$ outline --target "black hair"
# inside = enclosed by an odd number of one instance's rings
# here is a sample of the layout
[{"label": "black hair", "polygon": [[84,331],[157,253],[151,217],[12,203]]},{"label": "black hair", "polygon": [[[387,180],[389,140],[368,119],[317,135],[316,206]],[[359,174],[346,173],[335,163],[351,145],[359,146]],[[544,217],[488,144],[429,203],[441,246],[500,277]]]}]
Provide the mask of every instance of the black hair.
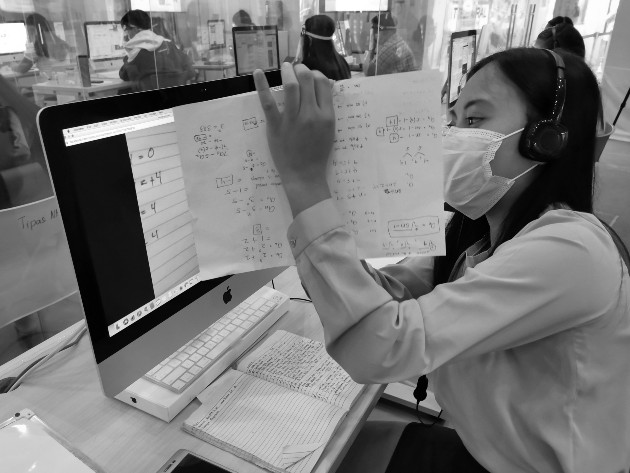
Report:
[{"label": "black hair", "polygon": [[[601,100],[596,78],[584,61],[573,54],[558,50],[565,63],[566,95],[564,110],[560,121],[569,129],[568,143],[561,155],[553,161],[539,167],[540,171],[536,178],[513,204],[490,250],[491,255],[498,246],[514,237],[524,226],[538,218],[550,205],[561,204],[577,211],[593,213],[593,201],[595,162],[594,154],[597,118]],[[486,66],[492,64],[514,85],[527,103],[527,122],[551,117],[557,80],[557,67],[547,51],[535,48],[515,48],[496,53],[481,60],[470,71],[469,78]],[[434,269],[434,284],[447,282],[458,258],[469,246],[489,235],[489,227],[485,217],[474,221],[456,211],[446,229],[446,256],[436,258]]]},{"label": "black hair", "polygon": [[34,27],[36,31],[35,42],[33,40],[35,52],[38,57],[42,57],[53,58],[60,61],[66,59],[69,47],[64,41],[55,34],[48,21],[43,15],[36,13],[32,13],[27,16],[25,22],[26,26]]},{"label": "black hair", "polygon": [[137,9],[128,11],[120,20],[120,24],[125,27],[134,26],[142,30],[151,30],[151,19],[150,15],[146,12],[142,10]]},{"label": "black hair", "polygon": [[537,41],[540,46],[546,49],[556,49],[561,48],[579,56],[583,59],[585,58],[585,48],[584,41],[580,33],[574,26],[572,20],[568,17],[557,16],[548,22],[545,29],[537,36]]},{"label": "black hair", "polygon": [[[349,79],[351,75],[349,66],[345,59],[336,51],[332,40],[322,40],[305,35],[304,34],[302,46],[302,63],[312,70],[317,70],[323,73],[327,78],[336,80]],[[335,24],[333,19],[325,15],[315,15],[305,20],[305,31],[322,36],[329,37],[333,35],[335,30]]]},{"label": "black hair", "polygon": [[249,14],[245,10],[241,9],[234,14],[232,18],[233,23],[237,26],[255,26]]}]

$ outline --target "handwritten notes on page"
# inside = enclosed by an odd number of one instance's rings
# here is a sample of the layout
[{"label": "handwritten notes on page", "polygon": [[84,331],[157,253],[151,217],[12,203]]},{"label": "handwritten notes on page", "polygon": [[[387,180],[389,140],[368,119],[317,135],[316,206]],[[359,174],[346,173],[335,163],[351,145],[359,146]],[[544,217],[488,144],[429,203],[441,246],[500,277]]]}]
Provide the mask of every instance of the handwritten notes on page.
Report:
[{"label": "handwritten notes on page", "polygon": [[[440,77],[437,71],[416,72],[336,82],[333,89],[336,125],[334,146],[328,170],[328,180],[333,197],[349,231],[356,239],[360,258],[445,254],[439,97]],[[292,219],[289,206],[267,145],[265,117],[255,92],[232,97],[174,108],[176,127],[202,277],[207,278],[294,263],[293,258],[286,240],[286,231]],[[278,105],[282,106],[283,92],[274,91]]]},{"label": "handwritten notes on page", "polygon": [[56,197],[52,197],[21,206],[0,211],[0,233],[1,237],[0,252],[0,327],[53,304],[77,291],[77,284],[73,267]]},{"label": "handwritten notes on page", "polygon": [[193,235],[192,217],[189,211],[181,165],[179,148],[174,124],[170,123],[129,133],[126,137],[138,202],[139,209],[154,290],[156,295],[161,294],[198,272],[198,264]]}]

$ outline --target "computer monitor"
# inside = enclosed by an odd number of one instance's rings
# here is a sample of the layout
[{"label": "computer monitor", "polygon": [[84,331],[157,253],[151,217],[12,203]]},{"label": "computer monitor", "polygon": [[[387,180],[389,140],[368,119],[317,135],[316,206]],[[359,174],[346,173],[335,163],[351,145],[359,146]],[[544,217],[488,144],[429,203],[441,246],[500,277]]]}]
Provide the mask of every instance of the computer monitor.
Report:
[{"label": "computer monitor", "polygon": [[236,75],[252,74],[255,69],[261,69],[264,71],[279,69],[280,65],[279,60],[278,33],[277,26],[273,25],[269,26],[244,26],[232,28],[233,39],[236,70]]},{"label": "computer monitor", "polygon": [[119,68],[126,53],[123,44],[123,31],[119,22],[113,21],[97,21],[95,22],[85,22],[84,25],[87,42],[88,55],[93,62],[94,67],[99,70],[113,69]]},{"label": "computer monitor", "polygon": [[[190,215],[184,185],[172,111],[174,107],[254,91],[253,77],[245,76],[203,83],[65,104],[42,109],[38,115],[38,126],[69,245],[91,342],[104,394],[115,398],[138,379],[285,269],[277,268],[250,272],[204,281],[200,280]],[[280,72],[267,73],[271,86],[281,85]],[[186,404],[199,393],[184,393],[188,396]]]},{"label": "computer monitor", "polygon": [[130,5],[132,9],[139,9],[150,13],[155,12],[182,12],[182,0],[131,0]]},{"label": "computer monitor", "polygon": [[26,48],[27,38],[27,31],[24,22],[4,22],[0,24],[0,55],[19,55],[23,54]]},{"label": "computer monitor", "polygon": [[447,94],[449,107],[453,106],[467,80],[467,74],[475,63],[476,59],[476,30],[469,30],[452,33],[450,41],[448,71],[448,92]]},{"label": "computer monitor", "polygon": [[208,32],[208,41],[210,49],[220,49],[226,47],[225,26],[224,20],[208,20],[207,24]]}]

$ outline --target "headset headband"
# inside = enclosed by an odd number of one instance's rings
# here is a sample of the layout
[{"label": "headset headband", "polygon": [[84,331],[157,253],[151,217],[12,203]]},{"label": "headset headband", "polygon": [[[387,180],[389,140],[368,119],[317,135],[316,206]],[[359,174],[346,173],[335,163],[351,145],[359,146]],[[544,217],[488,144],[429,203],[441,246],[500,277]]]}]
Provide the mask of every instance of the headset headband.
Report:
[{"label": "headset headband", "polygon": [[556,123],[560,121],[562,114],[566,97],[566,82],[564,73],[565,71],[565,65],[561,56],[551,50],[546,50],[553,58],[555,62],[557,71],[557,78],[556,89],[551,120]]}]

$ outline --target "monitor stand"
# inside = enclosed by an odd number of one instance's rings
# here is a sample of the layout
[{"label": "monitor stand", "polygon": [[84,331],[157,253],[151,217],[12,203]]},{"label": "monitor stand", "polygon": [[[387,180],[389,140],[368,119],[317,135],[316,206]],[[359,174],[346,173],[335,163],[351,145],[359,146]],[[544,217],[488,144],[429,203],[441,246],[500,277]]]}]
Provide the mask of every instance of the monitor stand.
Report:
[{"label": "monitor stand", "polygon": [[203,374],[181,393],[176,393],[143,378],[137,380],[122,392],[114,397],[123,402],[165,421],[169,422],[192,401],[213,381],[235,362],[238,357],[255,344],[258,339],[262,337],[281,316],[288,311],[289,303],[288,298],[257,324],[239,340],[227,349]]}]

